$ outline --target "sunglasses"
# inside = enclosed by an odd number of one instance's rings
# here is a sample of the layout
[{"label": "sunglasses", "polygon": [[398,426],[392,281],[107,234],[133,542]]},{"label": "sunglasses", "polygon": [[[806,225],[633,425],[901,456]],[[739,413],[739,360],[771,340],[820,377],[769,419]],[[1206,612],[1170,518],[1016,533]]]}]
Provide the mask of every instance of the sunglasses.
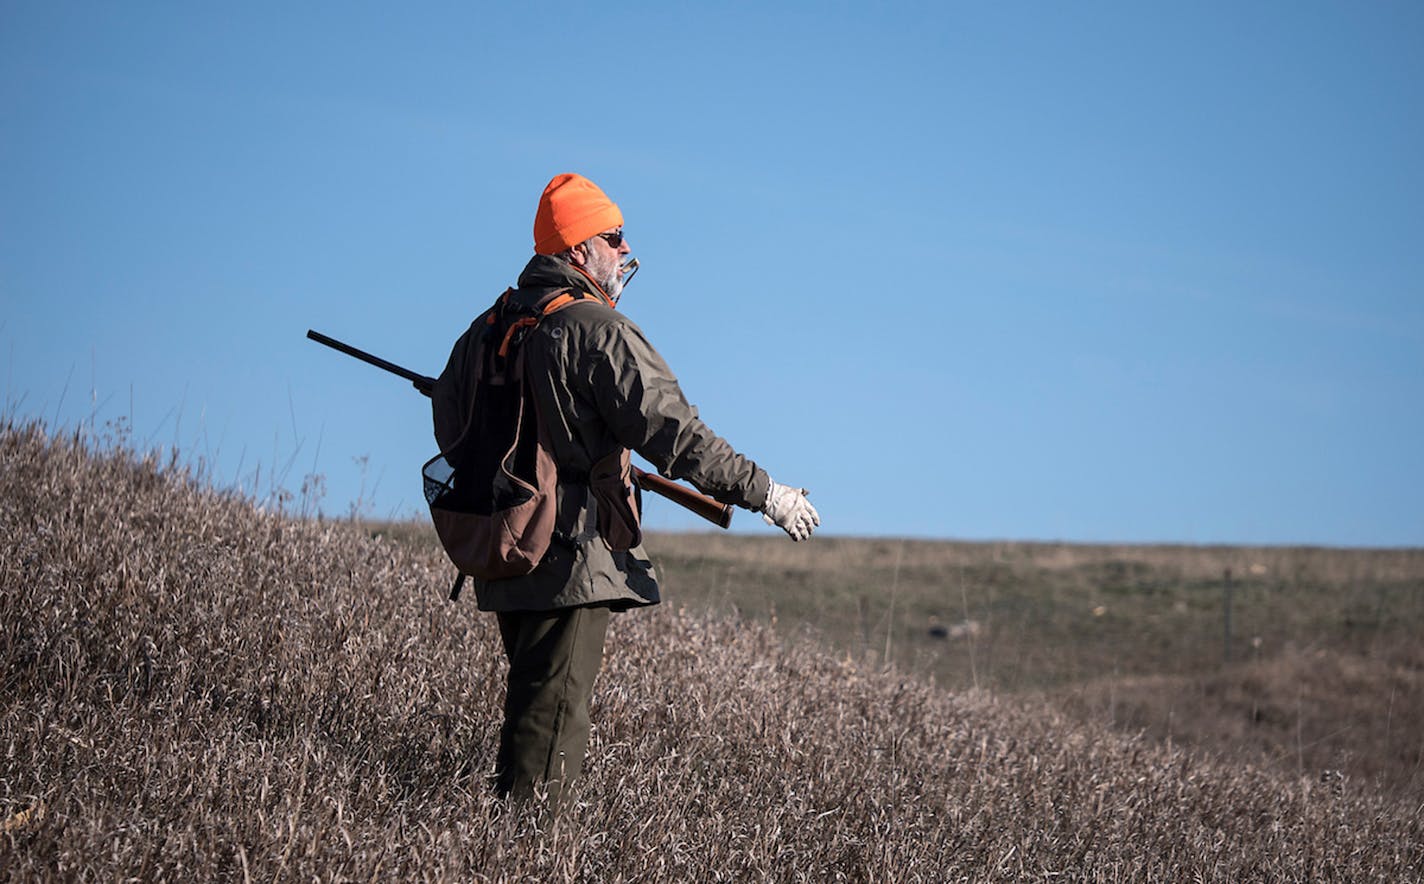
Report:
[{"label": "sunglasses", "polygon": [[616,231],[609,233],[601,233],[596,235],[602,238],[613,248],[620,248],[624,241],[624,234],[621,228]]}]

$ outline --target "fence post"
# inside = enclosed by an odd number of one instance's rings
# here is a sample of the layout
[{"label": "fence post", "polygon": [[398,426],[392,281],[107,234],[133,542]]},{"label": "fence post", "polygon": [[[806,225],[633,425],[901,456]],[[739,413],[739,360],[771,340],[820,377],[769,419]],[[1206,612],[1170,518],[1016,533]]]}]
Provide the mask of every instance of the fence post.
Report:
[{"label": "fence post", "polygon": [[1224,572],[1224,644],[1223,649],[1224,663],[1228,665],[1231,661],[1232,649],[1232,612],[1233,592],[1232,573],[1230,568],[1226,568]]}]

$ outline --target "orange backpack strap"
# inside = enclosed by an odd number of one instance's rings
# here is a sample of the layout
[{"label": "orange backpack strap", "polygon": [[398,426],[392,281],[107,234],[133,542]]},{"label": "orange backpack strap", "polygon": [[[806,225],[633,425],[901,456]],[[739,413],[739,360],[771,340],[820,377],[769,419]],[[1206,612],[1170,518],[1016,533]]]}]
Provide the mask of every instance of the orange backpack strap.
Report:
[{"label": "orange backpack strap", "polygon": [[547,316],[581,299],[570,292],[566,291],[548,300],[540,309],[540,316]]},{"label": "orange backpack strap", "polygon": [[499,357],[503,358],[507,356],[513,337],[520,329],[534,326],[538,324],[541,317],[527,316],[521,318],[510,324],[497,351]]},{"label": "orange backpack strap", "polygon": [[507,356],[515,335],[522,329],[535,327],[546,317],[576,303],[586,301],[603,302],[596,296],[585,292],[573,290],[556,291],[535,305],[536,314],[523,316],[511,323],[504,336],[497,353],[502,358]]},{"label": "orange backpack strap", "polygon": [[604,303],[602,299],[587,292],[572,290],[566,290],[561,293],[557,293],[543,302],[539,308],[541,317],[548,316],[573,304],[585,301],[592,301]]}]

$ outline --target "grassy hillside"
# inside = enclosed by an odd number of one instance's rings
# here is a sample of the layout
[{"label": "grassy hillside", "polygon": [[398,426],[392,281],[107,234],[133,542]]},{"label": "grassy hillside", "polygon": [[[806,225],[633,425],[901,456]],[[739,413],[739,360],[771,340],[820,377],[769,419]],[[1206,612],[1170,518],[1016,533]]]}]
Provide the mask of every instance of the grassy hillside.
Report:
[{"label": "grassy hillside", "polygon": [[1337,770],[1358,783],[1424,802],[1424,590],[1424,550],[1066,545],[1062,544],[911,542],[820,538],[809,544],[705,534],[657,536],[649,543],[663,571],[668,596],[703,611],[736,611],[763,622],[776,621],[782,635],[810,635],[870,667],[892,662],[901,670],[926,675],[950,690],[979,689],[1052,701],[1076,717],[1179,742],[1231,759],[1248,760],[1294,774]]},{"label": "grassy hillside", "polygon": [[1256,766],[1216,764],[1174,748],[1071,720],[1040,700],[1001,700],[983,691],[947,691],[805,643],[784,643],[771,628],[735,617],[680,613],[671,606],[616,618],[599,687],[589,767],[577,808],[552,822],[538,807],[506,808],[486,791],[498,723],[502,661],[489,619],[442,601],[449,569],[426,548],[337,524],[297,522],[198,487],[151,459],[92,454],[72,439],[51,441],[32,426],[0,430],[0,672],[0,869],[9,878],[564,880],[933,880],[1068,877],[1092,880],[1407,880],[1420,878],[1424,824],[1419,806],[1374,798],[1337,779],[1284,777]]}]

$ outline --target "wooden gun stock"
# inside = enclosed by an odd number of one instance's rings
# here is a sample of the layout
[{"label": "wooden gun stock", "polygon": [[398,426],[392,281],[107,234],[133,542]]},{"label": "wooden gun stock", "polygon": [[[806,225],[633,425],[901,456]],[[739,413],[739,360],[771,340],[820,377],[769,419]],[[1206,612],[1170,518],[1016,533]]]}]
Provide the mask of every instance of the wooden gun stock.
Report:
[{"label": "wooden gun stock", "polygon": [[633,481],[643,490],[658,494],[673,502],[678,504],[724,529],[729,528],[734,508],[730,505],[721,503],[710,497],[664,477],[632,467]]}]

